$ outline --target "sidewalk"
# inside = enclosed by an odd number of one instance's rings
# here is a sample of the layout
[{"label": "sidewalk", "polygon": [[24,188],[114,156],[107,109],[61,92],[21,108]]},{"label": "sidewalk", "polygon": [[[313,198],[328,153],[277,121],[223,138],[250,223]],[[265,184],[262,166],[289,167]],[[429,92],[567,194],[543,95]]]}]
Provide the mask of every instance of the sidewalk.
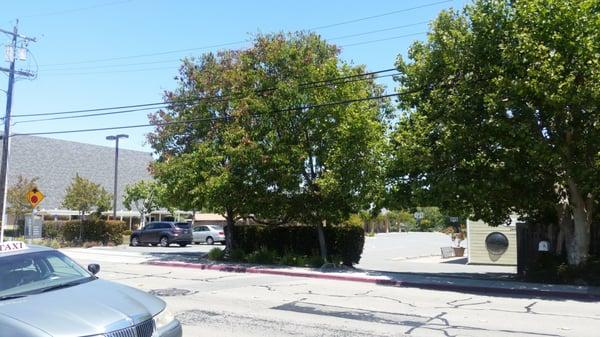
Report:
[{"label": "sidewalk", "polygon": [[149,265],[202,269],[229,272],[262,274],[288,276],[371,283],[387,286],[404,287],[411,287],[424,289],[487,294],[514,297],[535,297],[582,300],[587,301],[600,301],[600,287],[543,284],[522,282],[517,281],[447,275],[441,276],[429,274],[415,273],[384,272],[355,269],[338,269],[323,271],[315,269],[279,266],[260,266],[245,264],[215,263],[196,263],[190,262],[153,260],[144,262]]}]

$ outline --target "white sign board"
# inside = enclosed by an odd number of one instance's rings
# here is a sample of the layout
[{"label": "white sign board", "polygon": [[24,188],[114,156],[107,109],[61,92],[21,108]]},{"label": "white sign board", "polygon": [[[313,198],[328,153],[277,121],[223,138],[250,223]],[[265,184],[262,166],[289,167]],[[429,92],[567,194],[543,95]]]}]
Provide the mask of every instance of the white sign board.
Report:
[{"label": "white sign board", "polygon": [[27,249],[27,247],[24,242],[16,241],[10,241],[6,242],[0,243],[0,253],[14,251],[22,250]]}]

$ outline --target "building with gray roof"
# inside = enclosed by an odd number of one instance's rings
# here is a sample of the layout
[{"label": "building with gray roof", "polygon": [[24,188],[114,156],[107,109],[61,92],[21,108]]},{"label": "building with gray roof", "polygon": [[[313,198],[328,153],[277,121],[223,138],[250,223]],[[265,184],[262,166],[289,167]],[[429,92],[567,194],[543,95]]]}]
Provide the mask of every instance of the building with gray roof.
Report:
[{"label": "building with gray roof", "polygon": [[[114,146],[101,146],[49,138],[30,136],[13,136],[11,140],[9,158],[9,187],[15,183],[20,175],[28,179],[38,177],[37,184],[39,190],[44,194],[45,198],[38,207],[40,213],[49,215],[59,214],[62,209],[61,204],[65,195],[65,191],[72,181],[76,174],[102,186],[112,195],[114,180],[114,162],[115,150]],[[117,211],[122,212],[125,208],[122,203],[125,186],[132,184],[138,181],[152,179],[148,169],[152,157],[151,153],[139,151],[128,150],[119,148]]]}]

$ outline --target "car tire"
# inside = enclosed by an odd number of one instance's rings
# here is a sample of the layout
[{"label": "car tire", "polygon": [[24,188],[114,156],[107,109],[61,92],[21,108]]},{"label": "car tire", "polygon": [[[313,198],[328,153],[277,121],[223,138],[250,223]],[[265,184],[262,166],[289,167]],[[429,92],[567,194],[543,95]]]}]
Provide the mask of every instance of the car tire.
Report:
[{"label": "car tire", "polygon": [[206,242],[209,245],[213,245],[214,243],[214,239],[211,237],[207,237]]},{"label": "car tire", "polygon": [[168,237],[164,236],[162,238],[161,236],[159,243],[161,247],[168,247],[170,243],[169,244],[169,240]]},{"label": "car tire", "polygon": [[139,246],[139,238],[136,236],[135,236],[130,239],[130,246],[137,247],[135,246]]}]

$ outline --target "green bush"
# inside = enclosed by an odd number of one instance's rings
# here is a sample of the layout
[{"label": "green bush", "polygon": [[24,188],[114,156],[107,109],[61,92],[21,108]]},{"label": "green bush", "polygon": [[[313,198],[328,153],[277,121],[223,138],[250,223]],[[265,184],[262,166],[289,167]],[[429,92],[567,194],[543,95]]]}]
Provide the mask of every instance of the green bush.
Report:
[{"label": "green bush", "polygon": [[[319,255],[319,247],[316,226],[300,225],[269,226],[259,225],[240,225],[235,227],[234,236],[238,247],[249,260],[251,254],[253,259],[271,259],[266,252],[273,252],[275,257],[288,255],[313,257]],[[329,258],[339,257],[345,265],[349,266],[359,262],[364,244],[364,230],[359,226],[346,224],[324,227]],[[308,258],[308,265],[316,265],[316,260],[310,263],[312,258]],[[231,256],[231,260],[241,260]],[[260,264],[269,262],[256,262]]]},{"label": "green bush", "polygon": [[52,239],[56,239],[61,237],[62,235],[62,226],[64,226],[65,222],[63,221],[45,221],[42,226],[42,236],[43,238]]},{"label": "green bush", "polygon": [[215,261],[220,261],[224,260],[225,253],[222,249],[215,247],[210,250],[207,255],[208,257],[208,259]]},{"label": "green bush", "polygon": [[108,221],[94,218],[82,221],[69,221],[65,222],[61,229],[62,231],[62,236],[66,241],[97,242],[104,244],[112,243],[118,245],[123,243],[123,234],[127,229],[126,224],[122,221]]},{"label": "green bush", "polygon": [[278,253],[275,251],[265,247],[261,247],[260,249],[249,254],[248,254],[246,258],[248,263],[265,264],[275,264],[277,259]]},{"label": "green bush", "polygon": [[311,255],[306,262],[307,265],[314,268],[318,268],[321,267],[324,263],[324,262],[321,256],[317,255]]},{"label": "green bush", "polygon": [[600,286],[600,256],[594,256],[590,257],[587,262],[580,266],[569,266],[565,258],[551,254],[540,255],[533,263],[526,267],[525,274],[525,279],[528,281],[544,283],[570,284]]},{"label": "green bush", "polygon": [[[241,262],[245,262],[246,258],[246,254],[243,250],[239,248],[234,248],[230,253],[228,257],[229,260],[234,261]],[[217,249],[219,248],[214,248]]]}]

